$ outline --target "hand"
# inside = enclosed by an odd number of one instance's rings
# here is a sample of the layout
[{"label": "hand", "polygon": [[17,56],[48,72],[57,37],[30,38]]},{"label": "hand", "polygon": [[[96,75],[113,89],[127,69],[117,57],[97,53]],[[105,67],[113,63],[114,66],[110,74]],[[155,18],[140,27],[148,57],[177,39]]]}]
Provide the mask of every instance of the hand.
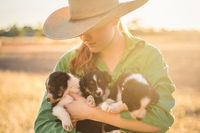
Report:
[{"label": "hand", "polygon": [[71,115],[71,119],[74,121],[88,119],[89,115],[91,115],[91,114],[93,110],[93,108],[88,106],[87,102],[86,104],[86,99],[79,95],[75,93],[71,92],[68,94],[74,98],[74,99],[75,100],[70,103],[65,105],[65,107],[70,114]]}]

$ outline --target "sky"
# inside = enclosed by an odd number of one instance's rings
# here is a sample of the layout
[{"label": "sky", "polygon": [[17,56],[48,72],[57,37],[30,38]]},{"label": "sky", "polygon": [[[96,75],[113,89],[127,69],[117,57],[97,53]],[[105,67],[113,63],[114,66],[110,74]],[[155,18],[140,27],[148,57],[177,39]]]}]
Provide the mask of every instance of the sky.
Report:
[{"label": "sky", "polygon": [[[164,28],[167,29],[193,29],[200,30],[200,0],[149,0],[149,2],[142,7],[130,13],[122,18],[127,22],[133,20],[138,19],[141,25],[141,26],[150,28],[151,27],[158,29]],[[14,24],[21,26],[27,25],[34,26],[42,25],[47,17],[51,13],[57,9],[62,7],[67,6],[67,0],[0,0],[0,29],[8,27]],[[125,1],[127,0],[120,0]]]}]

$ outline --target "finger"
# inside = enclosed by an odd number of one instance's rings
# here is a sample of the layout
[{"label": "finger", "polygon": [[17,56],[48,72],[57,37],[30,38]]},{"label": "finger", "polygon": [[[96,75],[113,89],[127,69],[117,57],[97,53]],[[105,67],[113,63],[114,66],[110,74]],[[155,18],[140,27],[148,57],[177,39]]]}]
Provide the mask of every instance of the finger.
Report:
[{"label": "finger", "polygon": [[72,119],[72,122],[75,123],[79,120],[76,119]]}]

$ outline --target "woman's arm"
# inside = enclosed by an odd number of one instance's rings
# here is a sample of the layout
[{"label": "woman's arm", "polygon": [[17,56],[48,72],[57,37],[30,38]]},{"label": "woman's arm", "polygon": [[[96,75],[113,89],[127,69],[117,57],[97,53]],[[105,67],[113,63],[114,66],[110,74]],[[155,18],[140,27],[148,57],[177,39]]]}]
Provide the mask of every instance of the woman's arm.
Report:
[{"label": "woman's arm", "polygon": [[158,132],[160,129],[156,127],[152,126],[140,121],[136,120],[126,120],[121,118],[120,114],[116,113],[113,113],[105,112],[97,108],[95,108],[89,117],[89,119],[102,122],[105,123],[118,127],[123,128],[129,130],[143,132]]},{"label": "woman's arm", "polygon": [[75,101],[71,102],[73,103],[68,104],[65,106],[72,116],[73,119],[79,120],[88,119],[105,123],[118,127],[134,131],[147,132],[158,132],[159,130],[159,128],[146,124],[137,120],[126,120],[121,118],[120,115],[121,114],[105,112],[100,109],[97,107],[93,108],[88,106],[84,98],[74,93],[70,93],[71,96],[74,97]]}]

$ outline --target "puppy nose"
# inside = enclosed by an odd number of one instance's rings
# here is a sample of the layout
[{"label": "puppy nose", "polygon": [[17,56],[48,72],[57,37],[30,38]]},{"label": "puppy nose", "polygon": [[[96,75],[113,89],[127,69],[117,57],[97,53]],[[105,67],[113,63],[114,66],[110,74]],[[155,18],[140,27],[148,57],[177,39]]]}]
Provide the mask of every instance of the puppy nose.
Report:
[{"label": "puppy nose", "polygon": [[47,102],[50,102],[50,98],[47,98]]}]

